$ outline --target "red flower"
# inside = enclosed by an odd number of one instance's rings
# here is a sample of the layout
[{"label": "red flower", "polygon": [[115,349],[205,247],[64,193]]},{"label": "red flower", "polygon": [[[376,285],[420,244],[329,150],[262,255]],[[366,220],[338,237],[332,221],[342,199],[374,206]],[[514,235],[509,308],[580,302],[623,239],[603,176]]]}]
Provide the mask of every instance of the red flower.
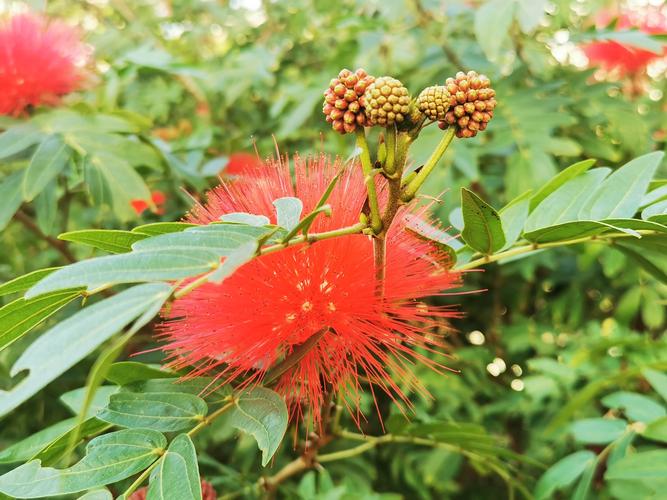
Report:
[{"label": "red flower", "polygon": [[57,103],[59,97],[80,88],[84,77],[81,67],[86,61],[89,55],[88,47],[80,41],[78,31],[61,22],[47,19],[35,14],[19,14],[0,25],[0,115],[18,115],[29,106],[52,105]]},{"label": "red flower", "polygon": [[160,191],[153,191],[151,194],[151,198],[150,202],[142,199],[135,199],[130,202],[132,207],[138,215],[140,215],[151,206],[154,208],[150,209],[156,214],[160,215],[164,214],[164,208],[163,206],[166,201],[166,195]]},{"label": "red flower", "polygon": [[[355,419],[359,422],[359,394],[363,378],[399,402],[410,403],[396,380],[425,394],[425,390],[410,372],[415,360],[435,369],[445,368],[416,350],[418,346],[430,351],[441,344],[431,334],[431,329],[458,314],[447,306],[426,306],[420,298],[439,294],[460,284],[460,275],[446,270],[446,258],[428,243],[406,230],[408,220],[423,216],[424,210],[411,205],[400,213],[388,235],[387,262],[384,300],[376,295],[372,243],[366,235],[350,235],[321,241],[308,246],[297,246],[254,259],[221,284],[205,284],[176,302],[166,311],[162,334],[174,368],[193,366],[192,376],[214,373],[226,381],[237,381],[247,376],[244,383],[260,382],[267,369],[323,328],[330,329],[301,361],[279,379],[277,390],[285,396],[297,418],[302,417],[304,410],[320,408],[326,384],[342,395]],[[233,182],[226,182],[209,193],[207,205],[196,205],[186,220],[203,225],[216,220],[224,213],[241,211],[263,214],[275,221],[272,201],[283,196],[298,196],[304,203],[304,214],[312,210],[340,166],[321,156],[310,160],[294,159],[295,187],[287,163],[268,163]],[[332,209],[332,217],[319,216],[311,230],[317,232],[348,226],[356,222],[367,198],[359,165],[345,170],[328,201]],[[320,414],[312,410],[312,417],[317,422]]]},{"label": "red flower", "polygon": [[252,170],[262,164],[262,162],[257,154],[253,154],[244,152],[236,152],[229,155],[228,162],[223,172],[224,174],[233,175],[240,175]]},{"label": "red flower", "polygon": [[[611,40],[590,43],[582,48],[592,65],[599,66],[608,71],[618,70],[621,75],[636,73],[643,71],[649,63],[664,56],[667,52],[663,51],[662,55],[627,44]],[[667,12],[664,7],[644,7],[646,8],[622,11],[618,16],[609,11],[603,11],[597,16],[596,23],[598,27],[606,26],[617,16],[616,29],[618,31],[636,29],[648,34],[667,34]]]}]

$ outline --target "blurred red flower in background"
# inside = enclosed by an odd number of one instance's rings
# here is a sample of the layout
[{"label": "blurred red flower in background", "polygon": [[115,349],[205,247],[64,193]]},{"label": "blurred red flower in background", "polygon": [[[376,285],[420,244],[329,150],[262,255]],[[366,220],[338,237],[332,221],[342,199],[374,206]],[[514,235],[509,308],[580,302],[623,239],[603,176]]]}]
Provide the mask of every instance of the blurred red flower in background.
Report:
[{"label": "blurred red flower in background", "polygon": [[78,31],[58,20],[50,20],[39,15],[30,13],[16,15],[0,24],[0,115],[18,115],[30,106],[53,105],[57,103],[60,96],[67,94],[81,87],[84,77],[83,68],[90,54],[88,46],[81,42]]},{"label": "blurred red flower in background", "polygon": [[[161,333],[174,368],[194,367],[190,376],[214,374],[223,382],[245,380],[245,384],[259,382],[269,368],[311,337],[325,331],[313,349],[278,379],[277,389],[289,402],[293,416],[299,420],[308,409],[317,424],[326,386],[341,394],[357,424],[362,418],[359,402],[362,381],[370,382],[371,391],[382,390],[395,401],[410,406],[404,388],[426,392],[412,372],[413,363],[420,362],[438,371],[444,367],[418,351],[419,346],[431,351],[442,344],[431,332],[447,318],[459,316],[456,311],[446,306],[426,306],[419,298],[437,295],[460,285],[461,274],[447,270],[449,261],[436,247],[406,229],[411,220],[425,218],[426,208],[411,204],[399,213],[387,237],[386,277],[383,298],[376,291],[372,240],[363,234],[349,235],[286,249],[259,257],[244,265],[221,284],[208,283],[177,300],[164,313],[165,321]],[[302,200],[305,213],[311,212],[341,165],[323,156],[309,160],[295,159],[293,183],[288,162],[267,162],[235,180],[223,184],[210,192],[207,204],[195,206],[186,221],[206,225],[228,212],[248,212],[265,215],[275,223],[273,200],[294,195]],[[362,176],[358,164],[345,169],[327,203],[333,208],[331,217],[319,216],[310,232],[327,231],[355,224],[367,198]]]},{"label": "blurred red flower in background", "polygon": [[[621,76],[644,71],[647,65],[667,54],[667,48],[664,49],[662,55],[633,45],[612,40],[589,43],[583,49],[592,66],[598,66],[608,71],[618,70]],[[616,12],[609,10],[602,11],[596,17],[595,23],[598,28],[603,28],[609,25],[616,18],[615,31],[621,31],[635,29],[647,34],[667,34],[667,7],[648,6],[641,8],[626,8]]]},{"label": "blurred red flower in background", "polygon": [[164,205],[166,201],[166,195],[160,191],[155,191],[151,192],[151,198],[150,202],[146,200],[140,199],[135,199],[130,202],[137,215],[141,215],[144,211],[152,207],[153,213],[160,215],[164,214]]},{"label": "blurred red flower in background", "polygon": [[251,170],[261,165],[262,163],[261,159],[255,154],[243,152],[236,152],[229,155],[227,163],[223,171],[224,174],[233,175],[239,175]]}]

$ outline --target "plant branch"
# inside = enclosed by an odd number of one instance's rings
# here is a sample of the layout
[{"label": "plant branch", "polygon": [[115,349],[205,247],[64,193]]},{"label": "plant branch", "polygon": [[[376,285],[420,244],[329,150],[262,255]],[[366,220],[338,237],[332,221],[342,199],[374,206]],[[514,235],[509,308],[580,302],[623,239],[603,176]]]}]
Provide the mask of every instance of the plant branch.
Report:
[{"label": "plant branch", "polygon": [[441,158],[453,140],[455,133],[455,127],[449,127],[445,132],[441,140],[432,154],[422,168],[410,182],[405,185],[402,195],[403,201],[409,201],[413,199],[417,192],[422,186]]},{"label": "plant branch", "polygon": [[361,149],[360,158],[363,173],[365,178],[365,182],[368,194],[368,199],[370,210],[371,228],[376,235],[382,231],[382,222],[380,216],[379,206],[374,177],[372,171],[372,167],[369,148],[366,138],[365,130],[361,128],[356,130],[356,145]]},{"label": "plant branch", "polygon": [[62,255],[69,263],[75,263],[77,260],[68,248],[66,243],[43,233],[39,227],[29,215],[28,215],[20,209],[15,213],[14,218],[23,224],[28,229],[32,232],[39,238],[43,240]]},{"label": "plant branch", "polygon": [[[496,254],[485,256],[455,267],[454,270],[460,271],[473,269],[483,265],[504,259],[530,253],[536,252],[543,249],[568,246],[589,242],[612,243],[615,239],[626,238],[636,236],[625,233],[610,233],[605,235],[598,235],[590,236],[564,241],[560,241],[544,243],[534,243],[513,248]],[[636,232],[644,235],[657,234],[657,232],[648,230],[641,230]]]}]

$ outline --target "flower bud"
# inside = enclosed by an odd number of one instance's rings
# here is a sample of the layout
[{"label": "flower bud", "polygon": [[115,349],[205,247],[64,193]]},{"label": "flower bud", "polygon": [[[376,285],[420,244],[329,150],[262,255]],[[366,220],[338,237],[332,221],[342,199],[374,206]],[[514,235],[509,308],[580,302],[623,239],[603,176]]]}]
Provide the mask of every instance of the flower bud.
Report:
[{"label": "flower bud", "polygon": [[323,112],[328,123],[332,123],[332,128],[342,134],[354,132],[358,126],[362,127],[367,125],[364,109],[363,95],[369,85],[374,81],[374,77],[370,76],[362,69],[357,69],[354,73],[348,69],[344,69],[339,72],[338,78],[331,79],[328,89],[324,93]]}]

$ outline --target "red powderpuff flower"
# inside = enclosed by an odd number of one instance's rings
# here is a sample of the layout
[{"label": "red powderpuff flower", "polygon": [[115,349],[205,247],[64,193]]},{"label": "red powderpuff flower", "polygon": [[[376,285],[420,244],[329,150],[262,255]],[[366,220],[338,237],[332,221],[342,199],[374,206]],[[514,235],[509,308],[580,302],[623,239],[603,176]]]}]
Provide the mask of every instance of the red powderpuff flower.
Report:
[{"label": "red powderpuff flower", "polygon": [[[244,380],[244,384],[260,382],[267,370],[312,336],[325,329],[326,333],[298,363],[279,378],[276,388],[289,402],[293,414],[298,420],[308,408],[315,422],[319,422],[325,387],[331,387],[341,395],[356,421],[360,422],[359,398],[362,380],[370,382],[371,391],[382,390],[402,406],[411,404],[396,380],[424,394],[428,394],[411,373],[413,364],[417,361],[437,370],[445,368],[417,349],[432,351],[441,344],[430,332],[445,319],[459,315],[451,307],[425,305],[419,298],[437,295],[460,285],[460,274],[448,270],[446,257],[430,244],[406,229],[411,220],[424,218],[425,209],[412,204],[400,211],[387,237],[386,274],[383,298],[376,293],[372,241],[365,235],[356,234],[321,241],[310,245],[296,246],[262,256],[243,266],[221,284],[206,284],[174,302],[164,313],[165,319],[161,333],[174,368],[194,367],[191,376],[214,373],[219,380],[227,382]],[[232,182],[227,182],[210,192],[206,205],[196,205],[187,218],[188,223],[207,224],[230,212],[250,212],[267,216],[275,222],[273,200],[288,195],[302,199],[305,214],[311,211],[340,167],[339,163],[322,156],[310,160],[294,159],[294,185],[286,162],[269,162]],[[331,217],[318,217],[310,232],[331,230],[356,223],[367,197],[359,164],[345,169],[328,201],[332,209]]]},{"label": "red powderpuff flower", "polygon": [[[592,65],[599,66],[608,71],[616,70],[622,75],[638,73],[644,70],[648,64],[664,56],[666,52],[658,54],[629,44],[625,44],[612,40],[589,43],[583,47],[584,52]],[[656,35],[661,34],[667,34],[667,7],[653,7],[649,6],[641,9],[625,10],[616,16],[610,11],[602,11],[596,18],[596,26],[601,27],[607,26],[613,19],[617,18],[616,27],[617,31],[636,29],[644,33]]]},{"label": "red powderpuff flower", "polygon": [[236,152],[231,154],[225,167],[223,173],[230,175],[241,175],[253,169],[262,164],[262,163],[257,154],[253,154],[244,152]]},{"label": "red powderpuff flower", "polygon": [[57,104],[59,97],[78,89],[82,84],[84,75],[81,69],[89,56],[89,48],[81,42],[77,30],[59,21],[49,20],[35,14],[19,14],[0,25],[0,115],[18,115],[30,106]]},{"label": "red powderpuff flower", "polygon": [[[151,194],[151,201],[154,208],[152,210],[154,213],[159,215],[164,214],[164,208],[163,206],[166,201],[166,195],[160,191],[152,191]],[[152,205],[147,200],[140,199],[134,199],[129,202],[137,215],[140,215]]]}]

